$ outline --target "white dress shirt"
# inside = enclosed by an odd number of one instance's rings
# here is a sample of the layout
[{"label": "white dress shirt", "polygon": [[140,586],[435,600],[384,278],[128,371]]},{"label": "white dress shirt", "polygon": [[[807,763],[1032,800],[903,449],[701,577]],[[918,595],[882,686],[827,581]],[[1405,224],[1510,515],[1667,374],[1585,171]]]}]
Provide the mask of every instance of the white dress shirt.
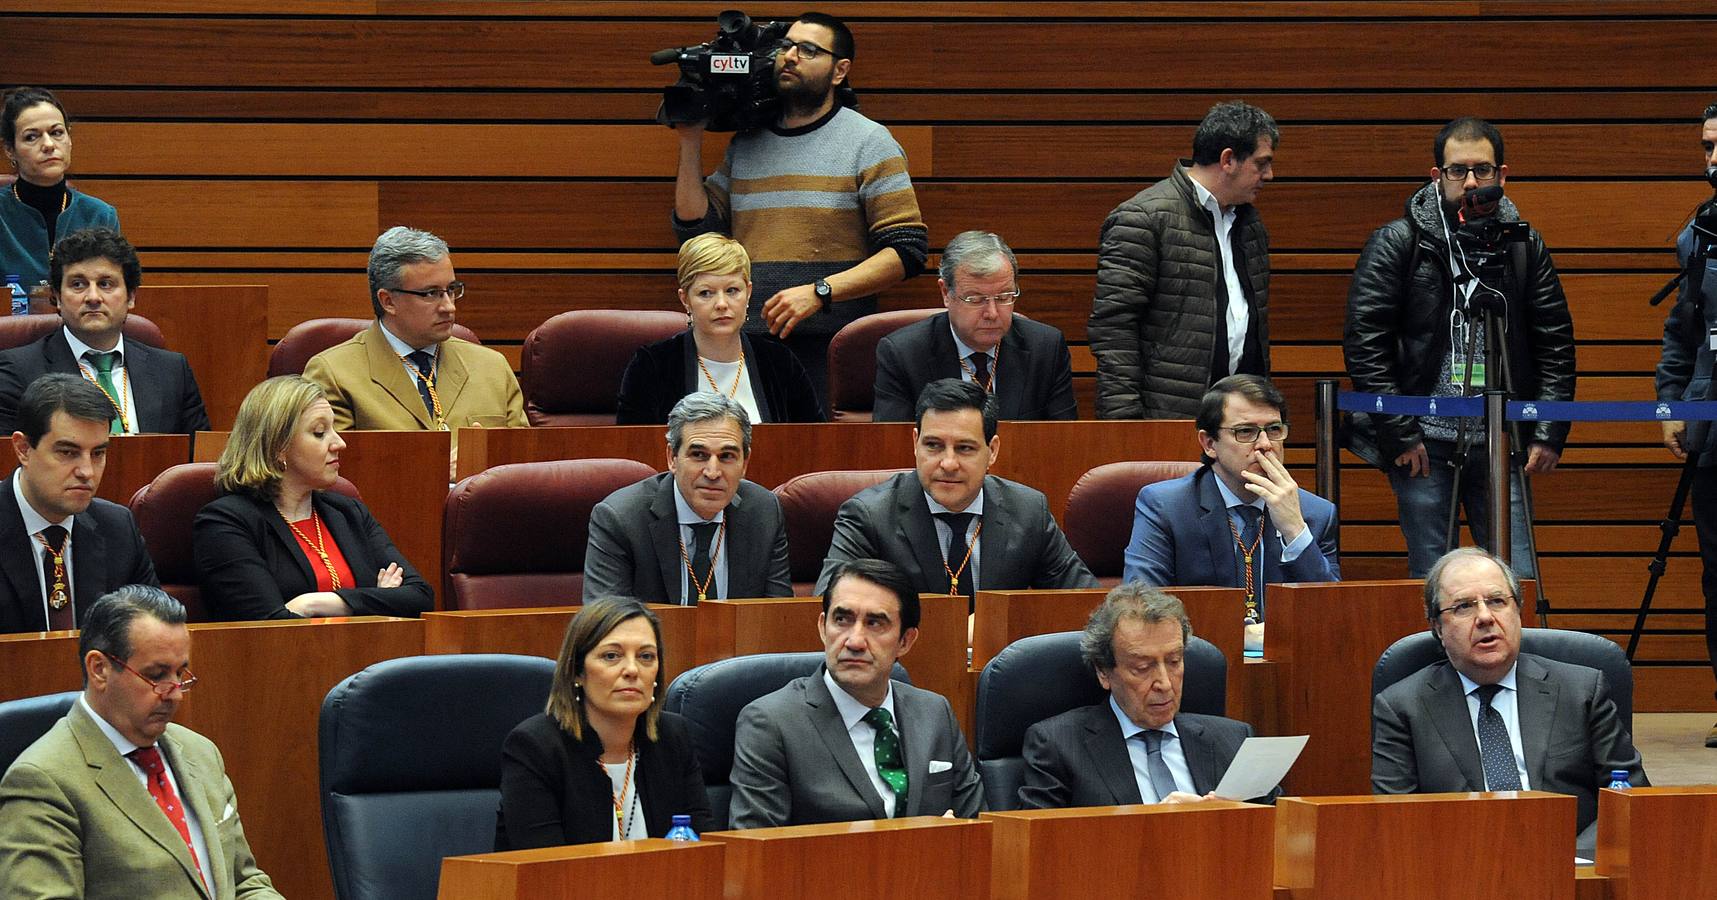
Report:
[{"label": "white dress shirt", "polygon": [[[676,484],[673,493],[679,526],[679,536],[685,550],[685,557],[681,559],[680,572],[680,605],[694,605],[697,590],[690,584],[691,576],[686,564],[695,554],[695,535],[691,526],[701,524],[716,524],[724,522],[726,509],[719,510],[713,519],[706,520],[697,514],[687,502]],[[714,563],[712,580],[708,587],[707,596],[718,599],[727,599],[728,567],[727,536],[718,529],[717,533],[711,537],[710,550]],[[721,537],[718,554],[717,536]]]},{"label": "white dress shirt", "polygon": [[39,590],[45,622],[51,621],[48,593],[49,589],[43,570],[42,560],[46,548],[34,537],[51,525],[60,525],[67,533],[62,549],[62,556],[65,569],[67,595],[73,598],[75,616],[75,594],[72,589],[73,565],[72,553],[74,518],[69,516],[57,522],[49,521],[27,502],[21,484],[23,477],[21,469],[12,476],[12,490],[22,518],[25,532],[25,539],[30,549]]},{"label": "white dress shirt", "polygon": [[1225,318],[1227,334],[1229,374],[1236,372],[1243,355],[1250,314],[1247,300],[1232,252],[1231,233],[1237,214],[1235,207],[1224,210],[1212,193],[1195,179],[1191,180],[1204,208],[1212,213],[1220,267],[1227,294],[1228,305]]},{"label": "white dress shirt", "polygon": [[[203,831],[193,805],[185,802],[184,794],[178,783],[171,757],[164,751],[161,756],[168,783],[185,817],[200,868],[206,883],[212,883],[213,874],[210,869],[210,860]],[[79,695],[78,702],[113,746],[147,794],[149,790],[147,774],[128,754],[140,748],[126,738],[91,707],[84,695]],[[126,673],[122,673],[122,677],[136,677]]]},{"label": "white dress shirt", "polygon": [[[125,376],[125,338],[121,335],[112,351],[119,354],[110,374],[115,388],[120,394],[125,433],[136,434],[141,431],[138,421],[135,397],[129,378]],[[93,383],[98,375],[92,363],[86,359],[85,354],[103,352],[94,349],[77,338],[69,328],[62,327],[62,332],[83,375]]]},{"label": "white dress shirt", "polygon": [[[963,512],[974,516],[968,522],[964,540],[970,551],[970,557],[964,569],[959,573],[960,593],[964,592],[969,582],[974,591],[982,588],[979,580],[981,541],[978,531],[983,521],[983,491],[981,490]],[[936,514],[952,512],[926,492],[924,496],[931,514],[937,540],[936,555],[946,561],[946,551],[952,532],[951,526]]]},{"label": "white dress shirt", "polygon": [[[875,728],[863,719],[871,709],[846,692],[825,668],[822,676],[851,739],[859,759],[883,803],[886,818],[894,818],[897,799],[892,787],[880,776],[875,759]],[[894,707],[891,681],[887,693],[880,707],[888,711],[898,736],[900,732],[899,720]],[[904,767],[904,740],[902,739],[901,754]]]},{"label": "white dress shirt", "polygon": [[[1160,803],[1163,799],[1154,788],[1149,772],[1149,755],[1145,740],[1135,736],[1149,730],[1138,725],[1122,710],[1111,693],[1109,704],[1120,726],[1142,800],[1146,804]],[[1195,794],[1194,784],[1174,722],[1172,720],[1159,729],[1174,738],[1164,738],[1161,743],[1161,753],[1165,764],[1176,783],[1176,790]]]},{"label": "white dress shirt", "polygon": [[[988,378],[986,383],[978,384],[994,394],[998,386],[997,375],[997,368],[999,344],[986,351],[979,351],[965,343],[954,330],[950,322],[950,331],[957,354],[957,363],[960,367],[962,380],[969,383],[978,383],[976,379],[976,367],[968,359],[973,353],[982,352],[988,356],[989,360]],[[965,361],[962,366],[958,361]]]},{"label": "white dress shirt", "polygon": [[[1503,688],[1493,697],[1491,707],[1500,714],[1509,734],[1512,751],[1519,777],[1521,790],[1531,790],[1526,767],[1518,713],[1517,662],[1497,684]],[[1475,741],[1478,741],[1478,719],[1482,701],[1473,693],[1481,686],[1457,671],[1464,689]]]}]

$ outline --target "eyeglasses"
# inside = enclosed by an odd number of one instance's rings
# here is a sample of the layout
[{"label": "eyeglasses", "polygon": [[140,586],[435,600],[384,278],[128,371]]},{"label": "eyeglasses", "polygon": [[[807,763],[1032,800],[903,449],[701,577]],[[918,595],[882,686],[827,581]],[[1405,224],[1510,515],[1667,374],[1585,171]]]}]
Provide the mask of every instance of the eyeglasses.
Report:
[{"label": "eyeglasses", "polygon": [[1442,173],[1444,178],[1452,182],[1460,182],[1465,180],[1469,174],[1481,182],[1490,180],[1496,176],[1498,169],[1495,165],[1488,163],[1482,163],[1474,166],[1470,166],[1459,164],[1451,164],[1443,168]]},{"label": "eyeglasses", "polygon": [[1288,424],[1284,422],[1278,422],[1265,426],[1250,425],[1222,426],[1216,430],[1230,432],[1237,442],[1248,444],[1256,443],[1260,435],[1266,435],[1273,441],[1283,441],[1288,433]]},{"label": "eyeglasses", "polygon": [[824,54],[832,55],[833,51],[807,41],[793,41],[785,37],[777,41],[776,46],[778,53],[785,53],[791,50],[797,50],[798,54],[802,60],[811,61]]},{"label": "eyeglasses", "polygon": [[180,677],[159,680],[151,679],[131,667],[118,657],[110,653],[105,653],[107,657],[127,671],[135,675],[150,685],[154,693],[163,698],[168,695],[176,688],[182,692],[189,692],[194,685],[198,682],[198,678],[187,668],[178,673]]},{"label": "eyeglasses", "polygon": [[961,303],[973,306],[982,306],[992,302],[1000,306],[1012,306],[1022,296],[1022,292],[1017,290],[1007,291],[992,295],[973,295],[961,296],[957,298]]},{"label": "eyeglasses", "polygon": [[1449,614],[1452,619],[1462,620],[1472,618],[1476,613],[1478,608],[1481,603],[1494,614],[1499,613],[1508,608],[1513,601],[1511,597],[1505,596],[1495,596],[1476,600],[1466,600],[1457,602],[1446,607],[1440,607],[1437,611],[1438,615]]},{"label": "eyeglasses", "polygon": [[449,283],[445,288],[437,288],[426,290],[415,290],[403,288],[389,288],[393,292],[411,295],[437,301],[448,300],[459,301],[464,295],[466,285],[462,282],[457,281]]}]

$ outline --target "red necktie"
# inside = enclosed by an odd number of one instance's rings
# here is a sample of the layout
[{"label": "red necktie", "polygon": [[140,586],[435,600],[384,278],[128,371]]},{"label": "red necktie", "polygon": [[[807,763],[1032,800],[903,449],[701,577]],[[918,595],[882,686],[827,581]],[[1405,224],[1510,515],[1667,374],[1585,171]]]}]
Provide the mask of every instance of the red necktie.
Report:
[{"label": "red necktie", "polygon": [[[166,776],[165,766],[159,750],[154,746],[135,750],[127,755],[145,772],[149,793],[185,842],[201,880],[203,876],[201,864],[191,837],[184,811]],[[204,880],[205,890],[208,883]]]}]

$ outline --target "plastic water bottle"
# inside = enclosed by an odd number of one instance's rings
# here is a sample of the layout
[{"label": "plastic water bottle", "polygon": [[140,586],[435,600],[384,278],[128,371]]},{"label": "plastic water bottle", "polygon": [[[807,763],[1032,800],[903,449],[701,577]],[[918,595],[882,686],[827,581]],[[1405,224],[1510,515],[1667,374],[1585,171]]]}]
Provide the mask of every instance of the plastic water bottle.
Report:
[{"label": "plastic water bottle", "polygon": [[671,827],[665,835],[666,840],[685,842],[697,842],[701,839],[691,826],[691,819],[689,815],[676,814],[671,817]]},{"label": "plastic water bottle", "polygon": [[1611,770],[1610,775],[1609,788],[1619,790],[1627,790],[1631,788],[1631,784],[1627,770]]},{"label": "plastic water bottle", "polygon": [[21,275],[10,274],[5,277],[6,284],[10,294],[11,310],[10,314],[16,316],[27,315],[29,311],[29,298],[28,294],[21,284]]}]

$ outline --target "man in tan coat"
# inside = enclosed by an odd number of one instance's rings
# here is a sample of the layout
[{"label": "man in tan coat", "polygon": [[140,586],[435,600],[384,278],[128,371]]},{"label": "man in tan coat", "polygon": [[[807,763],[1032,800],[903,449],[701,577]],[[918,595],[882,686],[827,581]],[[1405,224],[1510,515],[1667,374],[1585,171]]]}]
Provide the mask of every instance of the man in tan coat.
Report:
[{"label": "man in tan coat", "polygon": [[171,721],[180,701],[196,680],[189,669],[190,639],[183,606],[156,587],[129,585],[104,596],[90,609],[79,639],[86,688],[66,716],[21,754],[0,780],[0,892],[7,898],[81,897],[87,900],[132,900],[144,897],[266,900],[280,897],[251,854],[219,751],[209,740]]}]

